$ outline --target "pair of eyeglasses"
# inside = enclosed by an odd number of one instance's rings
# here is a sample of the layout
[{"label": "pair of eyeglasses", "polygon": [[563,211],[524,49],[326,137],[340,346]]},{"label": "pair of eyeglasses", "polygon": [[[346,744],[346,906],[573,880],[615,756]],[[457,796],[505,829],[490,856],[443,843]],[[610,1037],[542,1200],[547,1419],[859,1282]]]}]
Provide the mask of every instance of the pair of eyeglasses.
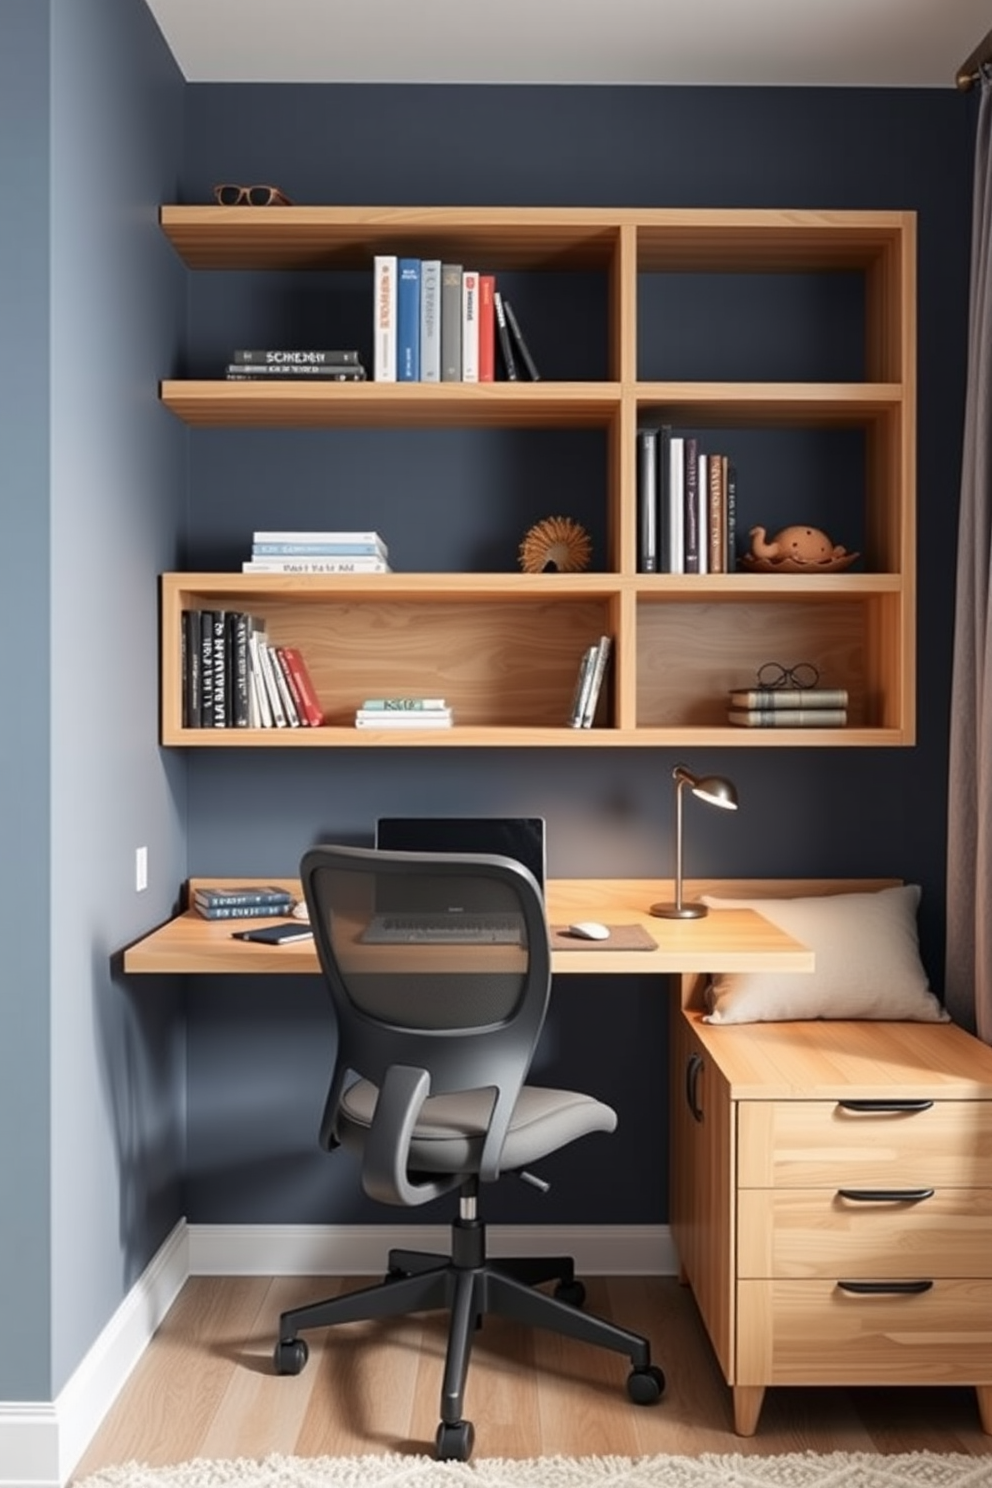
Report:
[{"label": "pair of eyeglasses", "polygon": [[785,688],[809,689],[817,686],[820,674],[815,664],[802,662],[788,668],[777,662],[767,662],[759,668],[756,675],[759,686],[770,689]]},{"label": "pair of eyeglasses", "polygon": [[220,184],[213,188],[215,201],[220,205],[227,206],[249,205],[259,207],[278,205],[291,206],[292,202],[282,191],[272,185],[261,185],[243,186],[231,184]]}]

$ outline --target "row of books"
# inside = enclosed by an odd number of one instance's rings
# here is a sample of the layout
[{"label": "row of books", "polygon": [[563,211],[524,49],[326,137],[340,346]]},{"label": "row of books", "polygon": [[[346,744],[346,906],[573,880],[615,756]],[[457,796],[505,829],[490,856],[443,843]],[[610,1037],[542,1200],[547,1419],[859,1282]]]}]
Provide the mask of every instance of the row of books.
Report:
[{"label": "row of books", "polygon": [[254,531],[250,558],[242,563],[242,571],[247,573],[322,574],[366,573],[390,573],[388,546],[376,531]]},{"label": "row of books", "polygon": [[497,287],[496,276],[460,264],[385,254],[374,257],[373,376],[376,382],[494,382],[500,370],[505,380],[539,380],[540,374],[511,304]]},{"label": "row of books", "polygon": [[299,648],[271,645],[262,619],[242,611],[190,609],[182,613],[182,722],[186,728],[280,728],[319,727],[325,719],[313,682]]},{"label": "row of books", "polygon": [[357,349],[326,350],[274,349],[235,349],[226,368],[226,380],[334,381],[365,381],[367,374]]},{"label": "row of books", "polygon": [[843,727],[847,724],[848,690],[843,688],[798,688],[784,687],[733,690],[729,695],[728,721],[735,726],[765,728],[784,727],[812,728]]},{"label": "row of books", "polygon": [[645,573],[699,574],[733,572],[736,567],[736,518],[737,484],[736,468],[726,455],[704,450],[698,437],[676,434],[669,424],[637,430],[638,571]]},{"label": "row of books", "polygon": [[200,916],[209,919],[286,917],[292,914],[297,902],[291,891],[273,885],[215,887],[197,886],[191,897],[191,906]]},{"label": "row of books", "polygon": [[355,724],[356,728],[393,729],[451,728],[453,723],[452,710],[443,697],[403,697],[367,698],[356,711]]},{"label": "row of books", "polygon": [[591,728],[596,714],[596,710],[612,648],[612,637],[603,635],[587,648],[580,662],[573,695],[572,705],[568,722],[571,728]]}]

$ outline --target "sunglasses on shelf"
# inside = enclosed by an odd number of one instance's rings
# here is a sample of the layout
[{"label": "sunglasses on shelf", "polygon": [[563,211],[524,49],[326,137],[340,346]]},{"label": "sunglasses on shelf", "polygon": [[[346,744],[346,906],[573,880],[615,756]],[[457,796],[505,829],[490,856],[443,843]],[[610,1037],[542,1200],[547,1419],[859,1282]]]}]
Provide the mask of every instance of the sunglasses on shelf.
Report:
[{"label": "sunglasses on shelf", "polygon": [[213,190],[215,201],[222,206],[248,205],[253,206],[292,205],[291,200],[276,187],[268,185],[243,186],[232,184],[221,184],[215,186]]}]

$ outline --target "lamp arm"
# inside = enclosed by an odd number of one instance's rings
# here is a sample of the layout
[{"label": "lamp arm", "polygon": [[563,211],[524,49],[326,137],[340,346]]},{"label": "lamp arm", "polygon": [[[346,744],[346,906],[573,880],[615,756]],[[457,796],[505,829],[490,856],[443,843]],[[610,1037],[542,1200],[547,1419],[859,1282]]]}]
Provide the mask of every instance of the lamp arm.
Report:
[{"label": "lamp arm", "polygon": [[675,907],[678,912],[682,911],[683,893],[683,789],[684,781],[681,777],[677,777],[676,800],[676,842]]}]

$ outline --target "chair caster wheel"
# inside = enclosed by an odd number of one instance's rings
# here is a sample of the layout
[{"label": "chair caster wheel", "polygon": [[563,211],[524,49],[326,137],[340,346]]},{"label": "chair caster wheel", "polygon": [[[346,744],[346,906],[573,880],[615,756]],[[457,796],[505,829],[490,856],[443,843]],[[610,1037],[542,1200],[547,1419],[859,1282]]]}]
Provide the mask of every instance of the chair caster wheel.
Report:
[{"label": "chair caster wheel", "polygon": [[274,1352],[274,1364],[277,1373],[281,1375],[297,1375],[302,1371],[308,1361],[309,1353],[308,1346],[305,1340],[300,1338],[287,1341],[280,1340],[276,1345]]},{"label": "chair caster wheel", "polygon": [[470,1421],[462,1420],[455,1423],[441,1422],[436,1433],[436,1455],[438,1460],[467,1461],[471,1454],[474,1443],[474,1427]]},{"label": "chair caster wheel", "polygon": [[635,1368],[628,1377],[627,1386],[629,1398],[636,1404],[645,1405],[657,1404],[665,1388],[665,1377],[661,1369],[655,1365],[649,1365],[643,1368]]},{"label": "chair caster wheel", "polygon": [[586,1289],[582,1280],[574,1279],[570,1281],[559,1281],[554,1290],[554,1298],[574,1307],[580,1308],[584,1305],[586,1298]]}]

